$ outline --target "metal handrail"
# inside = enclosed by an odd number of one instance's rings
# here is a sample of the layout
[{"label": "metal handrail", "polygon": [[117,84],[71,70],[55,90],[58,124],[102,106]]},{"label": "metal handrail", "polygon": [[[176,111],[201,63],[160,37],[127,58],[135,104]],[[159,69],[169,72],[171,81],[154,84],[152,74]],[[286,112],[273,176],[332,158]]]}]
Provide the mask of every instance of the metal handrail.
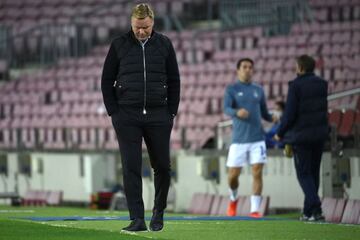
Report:
[{"label": "metal handrail", "polygon": [[[353,95],[360,94],[360,86],[359,88],[355,88],[350,90],[346,90],[341,92],[330,94],[327,98],[328,101],[330,101],[338,99],[344,97]],[[227,120],[225,121],[219,122],[216,127],[217,145],[217,149],[221,149],[222,143],[223,145],[223,140],[220,136],[221,132],[221,129],[227,127],[232,126],[232,120]]]},{"label": "metal handrail", "polygon": [[353,95],[358,94],[360,94],[360,87],[358,88],[343,91],[336,93],[334,93],[328,96],[327,100],[330,101],[340,98]]}]

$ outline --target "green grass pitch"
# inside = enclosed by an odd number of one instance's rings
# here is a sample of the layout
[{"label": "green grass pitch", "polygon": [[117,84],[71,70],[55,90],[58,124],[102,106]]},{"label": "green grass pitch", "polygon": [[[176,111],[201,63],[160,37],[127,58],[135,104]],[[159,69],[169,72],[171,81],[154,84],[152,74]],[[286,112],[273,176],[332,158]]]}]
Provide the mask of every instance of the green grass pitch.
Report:
[{"label": "green grass pitch", "polygon": [[[44,239],[49,240],[72,239],[80,240],[135,239],[153,239],[196,240],[200,239],[209,240],[251,239],[256,240],[261,239],[268,240],[289,239],[293,240],[332,239],[337,240],[346,239],[353,240],[360,239],[360,225],[349,225],[321,223],[306,223],[295,220],[299,214],[282,215],[272,216],[275,217],[281,217],[289,219],[280,221],[216,221],[166,221],[164,230],[161,232],[145,232],[133,234],[120,233],[120,229],[128,224],[128,221],[111,220],[105,221],[61,221],[37,222],[20,219],[26,217],[42,217],[79,216],[108,217],[127,216],[127,212],[117,212],[99,211],[86,209],[58,207],[54,208],[46,207],[11,207],[0,204],[0,240],[19,240],[21,239],[32,240]],[[177,216],[178,214],[169,214],[166,216]]]}]

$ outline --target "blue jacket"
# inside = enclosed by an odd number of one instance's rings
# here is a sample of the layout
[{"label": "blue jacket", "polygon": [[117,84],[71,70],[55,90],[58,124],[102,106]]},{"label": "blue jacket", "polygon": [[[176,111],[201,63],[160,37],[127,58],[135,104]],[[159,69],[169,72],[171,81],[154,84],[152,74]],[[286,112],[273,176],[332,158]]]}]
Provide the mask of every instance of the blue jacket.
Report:
[{"label": "blue jacket", "polygon": [[289,90],[284,114],[277,134],[281,138],[283,138],[284,142],[294,144],[303,144],[321,142],[325,141],[328,136],[327,104],[327,93],[328,85],[326,81],[317,76],[312,73],[307,73],[301,76],[300,76],[289,82]]},{"label": "blue jacket", "polygon": [[[238,81],[228,86],[225,92],[224,103],[224,113],[232,117],[233,123],[233,128],[232,143],[250,143],[264,140],[264,131],[261,122],[261,117],[268,121],[272,121],[272,117],[269,113],[266,104],[265,99],[265,95],[263,89],[259,85],[252,83],[245,83]],[[236,115],[238,110],[242,108],[246,109],[249,113],[249,117],[246,119],[241,119]]]},{"label": "blue jacket", "polygon": [[276,123],[266,132],[265,137],[266,148],[284,148],[284,144],[285,145],[282,141],[276,141],[274,138],[280,126],[280,122],[279,122],[277,123]]}]

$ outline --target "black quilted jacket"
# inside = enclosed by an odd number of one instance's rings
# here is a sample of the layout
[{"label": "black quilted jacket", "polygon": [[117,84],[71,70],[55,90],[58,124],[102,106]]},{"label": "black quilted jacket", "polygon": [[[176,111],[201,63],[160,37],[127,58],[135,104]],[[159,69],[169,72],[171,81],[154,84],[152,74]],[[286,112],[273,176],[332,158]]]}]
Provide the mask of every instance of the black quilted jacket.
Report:
[{"label": "black quilted jacket", "polygon": [[174,49],[170,40],[165,36],[154,31],[149,39],[145,42],[141,42],[136,39],[132,31],[129,32],[113,40],[108,53],[106,57],[103,69],[101,85],[103,97],[106,109],[109,115],[117,111],[118,105],[138,107],[141,107],[144,114],[150,109],[154,107],[167,106],[171,115],[176,115],[178,108],[180,96],[180,80],[178,66]]}]

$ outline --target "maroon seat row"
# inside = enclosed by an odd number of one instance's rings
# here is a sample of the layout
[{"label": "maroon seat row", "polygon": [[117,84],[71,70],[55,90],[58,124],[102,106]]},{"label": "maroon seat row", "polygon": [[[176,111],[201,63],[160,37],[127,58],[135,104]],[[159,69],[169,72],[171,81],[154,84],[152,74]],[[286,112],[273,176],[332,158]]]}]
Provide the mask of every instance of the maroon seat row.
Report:
[{"label": "maroon seat row", "polygon": [[[229,196],[218,195],[205,193],[194,193],[191,200],[190,205],[188,209],[188,213],[195,214],[209,215],[218,216],[226,216],[227,207],[229,202]],[[237,216],[248,216],[250,213],[250,196],[240,196],[238,200],[237,209]],[[262,199],[259,212],[263,216],[267,215],[269,210],[270,198],[269,196],[264,196]]]}]

